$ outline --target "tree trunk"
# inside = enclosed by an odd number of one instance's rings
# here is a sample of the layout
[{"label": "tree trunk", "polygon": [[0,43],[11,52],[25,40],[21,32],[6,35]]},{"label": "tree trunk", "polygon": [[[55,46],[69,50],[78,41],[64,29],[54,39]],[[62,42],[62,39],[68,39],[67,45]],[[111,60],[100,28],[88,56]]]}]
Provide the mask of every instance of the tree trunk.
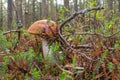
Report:
[{"label": "tree trunk", "polygon": [[7,9],[8,13],[7,18],[8,22],[7,20],[7,29],[10,30],[12,29],[12,25],[13,15],[13,6],[12,8],[13,1],[12,0],[8,0],[8,5]]},{"label": "tree trunk", "polygon": [[16,18],[18,27],[20,23],[21,25],[23,21],[23,17],[22,6],[22,0],[15,0],[16,8],[17,12],[16,16],[17,14]]},{"label": "tree trunk", "polygon": [[58,4],[57,0],[55,0],[56,4],[56,12],[58,12]]},{"label": "tree trunk", "polygon": [[41,20],[42,17],[42,2],[39,2],[39,14]]},{"label": "tree trunk", "polygon": [[113,0],[108,0],[108,9],[111,10],[113,9]]},{"label": "tree trunk", "polygon": [[30,18],[29,5],[29,0],[28,1],[27,3],[27,0],[25,0],[25,5],[24,18],[24,24],[25,28],[28,28],[30,23]]},{"label": "tree trunk", "polygon": [[101,6],[101,0],[96,0],[97,6]]},{"label": "tree trunk", "polygon": [[48,9],[47,4],[47,0],[42,0],[42,17],[47,18],[48,14]]},{"label": "tree trunk", "polygon": [[119,15],[120,13],[120,0],[118,0],[118,4],[119,2],[118,7]]},{"label": "tree trunk", "polygon": [[74,0],[74,11],[78,11],[78,4],[77,6],[78,0]]},{"label": "tree trunk", "polygon": [[64,0],[64,5],[66,9],[68,10],[64,12],[66,13],[63,13],[66,15],[64,16],[69,16],[69,14],[70,13],[66,12],[69,10],[69,0]]},{"label": "tree trunk", "polygon": [[81,0],[79,0],[79,8],[80,10],[83,9],[83,5]]},{"label": "tree trunk", "polygon": [[34,23],[35,19],[35,1],[37,0],[32,0],[32,12],[33,10],[32,15],[32,20]]},{"label": "tree trunk", "polygon": [[0,30],[2,30],[3,22],[3,10],[2,5],[3,7],[2,2],[2,0],[1,1],[1,6],[0,10],[1,8],[0,13]]},{"label": "tree trunk", "polygon": [[50,16],[52,20],[54,19],[55,15],[54,4],[53,0],[50,0],[50,11],[49,9],[50,13]]}]

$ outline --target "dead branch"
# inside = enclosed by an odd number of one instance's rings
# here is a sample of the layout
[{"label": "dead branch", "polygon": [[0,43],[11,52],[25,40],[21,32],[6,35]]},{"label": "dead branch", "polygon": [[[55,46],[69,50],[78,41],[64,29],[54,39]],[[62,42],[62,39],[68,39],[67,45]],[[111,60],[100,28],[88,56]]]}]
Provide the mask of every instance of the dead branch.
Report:
[{"label": "dead branch", "polygon": [[71,46],[75,49],[84,48],[93,49],[95,47],[88,45],[76,45],[78,46],[73,45]]},{"label": "dead branch", "polygon": [[105,38],[110,38],[120,33],[120,31],[117,32],[111,35],[107,36],[106,36],[103,34],[96,33],[84,32],[76,32],[73,34],[84,35],[94,35],[99,36]]},{"label": "dead branch", "polygon": [[[60,41],[61,43],[66,45],[66,47],[72,50],[73,51],[74,51],[74,47],[67,41],[66,40],[63,36],[62,33],[62,29],[66,23],[67,23],[73,19],[80,14],[84,14],[91,11],[96,10],[100,10],[105,8],[102,7],[96,7],[92,8],[87,8],[80,11],[74,13],[66,20],[59,26],[58,31],[58,35],[60,39]],[[90,60],[93,60],[87,56],[83,53],[82,55],[84,55],[84,57]],[[82,45],[82,47],[83,47],[83,46]],[[87,47],[88,47],[88,46],[87,45]]]},{"label": "dead branch", "polygon": [[16,32],[20,32],[20,30],[9,30],[11,31],[7,31],[2,34],[5,35],[9,33]]},{"label": "dead branch", "polygon": [[68,70],[63,69],[61,66],[56,63],[57,67],[62,71],[67,73],[73,75],[73,72],[72,72]]},{"label": "dead branch", "polygon": [[94,35],[102,37],[106,37],[104,38],[108,37],[102,34],[96,33],[84,32],[75,32],[75,34],[82,35]]},{"label": "dead branch", "polygon": [[59,36],[63,44],[66,44],[66,46],[71,48],[72,49],[71,45],[66,41],[62,34],[62,29],[66,23],[67,23],[73,19],[80,14],[84,14],[91,11],[96,10],[100,10],[105,8],[101,7],[95,7],[93,8],[87,8],[80,11],[74,13],[66,20],[59,26],[58,31]]},{"label": "dead branch", "polygon": [[106,37],[106,38],[110,38],[120,33],[120,29],[119,31],[111,35],[107,36]]}]

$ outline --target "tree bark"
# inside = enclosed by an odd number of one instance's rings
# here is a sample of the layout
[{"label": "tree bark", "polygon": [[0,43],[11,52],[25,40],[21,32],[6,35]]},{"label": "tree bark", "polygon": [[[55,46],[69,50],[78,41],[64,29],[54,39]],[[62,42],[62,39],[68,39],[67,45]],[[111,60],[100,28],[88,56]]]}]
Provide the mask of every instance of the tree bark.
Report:
[{"label": "tree bark", "polygon": [[22,6],[22,0],[15,0],[16,8],[16,12],[17,10],[16,17],[17,25],[19,28],[20,24],[23,24],[23,13],[22,9],[23,11]]},{"label": "tree bark", "polygon": [[83,5],[81,0],[79,0],[79,8],[80,10],[83,9]]},{"label": "tree bark", "polygon": [[53,0],[50,0],[50,16],[52,20],[54,19],[55,15],[54,4]]},{"label": "tree bark", "polygon": [[13,5],[12,7],[13,1],[11,0],[6,1],[8,2],[8,6],[7,9],[8,13],[7,18],[7,29],[10,30],[12,29],[12,25],[13,15]]},{"label": "tree bark", "polygon": [[32,15],[32,20],[34,23],[35,19],[35,1],[37,0],[32,0],[32,12],[33,10]]},{"label": "tree bark", "polygon": [[28,28],[30,23],[30,18],[29,5],[29,0],[28,1],[27,3],[27,0],[25,0],[24,5],[25,3],[25,5],[24,18],[24,24],[25,28]]},{"label": "tree bark", "polygon": [[74,0],[74,11],[78,11],[78,6],[77,3],[78,5],[78,0]]},{"label": "tree bark", "polygon": [[48,14],[48,9],[47,4],[47,0],[42,0],[42,17],[47,18]]},{"label": "tree bark", "polygon": [[[69,10],[69,0],[64,0],[64,5],[67,10]],[[66,15],[64,16],[69,16],[69,14],[66,10],[64,14]]]},{"label": "tree bark", "polygon": [[111,10],[113,9],[113,0],[108,0],[108,9]]},{"label": "tree bark", "polygon": [[96,0],[97,6],[100,6],[101,4],[101,0]]},{"label": "tree bark", "polygon": [[0,30],[2,30],[3,22],[3,6],[2,8],[3,5],[2,0],[1,1],[1,6],[0,10],[1,8],[0,13]]},{"label": "tree bark", "polygon": [[118,4],[118,9],[120,13],[120,0],[118,0],[119,6]]},{"label": "tree bark", "polygon": [[57,0],[55,0],[56,4],[56,12],[58,12],[58,4]]},{"label": "tree bark", "polygon": [[42,2],[39,2],[39,14],[41,20],[42,17]]}]

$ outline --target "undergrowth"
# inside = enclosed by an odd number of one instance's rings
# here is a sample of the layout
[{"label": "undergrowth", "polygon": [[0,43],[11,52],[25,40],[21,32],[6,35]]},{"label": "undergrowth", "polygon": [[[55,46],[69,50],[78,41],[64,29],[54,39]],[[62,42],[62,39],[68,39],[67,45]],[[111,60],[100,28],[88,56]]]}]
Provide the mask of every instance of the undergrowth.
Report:
[{"label": "undergrowth", "polygon": [[[16,34],[12,33],[4,35],[1,32],[0,43],[0,79],[3,80],[119,80],[120,78],[120,35],[119,37],[120,19],[117,15],[111,15],[109,20],[107,16],[103,16],[106,14],[102,11],[98,11],[97,13],[96,11],[96,16],[94,16],[95,12],[94,12],[90,14],[86,14],[83,18],[81,14],[64,26],[63,30],[63,34],[67,42],[68,42],[76,47],[79,45],[84,45],[90,47],[90,48],[83,47],[81,48],[77,48],[73,51],[69,50],[69,47],[65,48],[60,43],[60,42],[55,41],[55,46],[49,46],[49,48],[51,48],[53,52],[53,54],[59,61],[51,63],[49,56],[45,60],[42,55],[41,41],[38,37],[36,42],[36,38],[32,35],[28,34],[26,30],[23,29],[21,39],[18,43],[15,49],[14,46],[17,42]],[[59,11],[61,15],[57,16],[59,17],[59,22],[61,22],[65,20],[64,12],[65,8],[63,6]]]}]

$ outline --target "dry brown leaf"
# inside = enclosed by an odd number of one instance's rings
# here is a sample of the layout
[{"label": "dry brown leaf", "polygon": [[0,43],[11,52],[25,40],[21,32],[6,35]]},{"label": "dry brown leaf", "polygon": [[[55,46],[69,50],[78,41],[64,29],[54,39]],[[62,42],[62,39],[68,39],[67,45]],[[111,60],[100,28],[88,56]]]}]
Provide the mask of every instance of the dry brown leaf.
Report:
[{"label": "dry brown leaf", "polygon": [[112,60],[112,62],[116,65],[120,64],[119,63],[116,58],[113,57]]}]

